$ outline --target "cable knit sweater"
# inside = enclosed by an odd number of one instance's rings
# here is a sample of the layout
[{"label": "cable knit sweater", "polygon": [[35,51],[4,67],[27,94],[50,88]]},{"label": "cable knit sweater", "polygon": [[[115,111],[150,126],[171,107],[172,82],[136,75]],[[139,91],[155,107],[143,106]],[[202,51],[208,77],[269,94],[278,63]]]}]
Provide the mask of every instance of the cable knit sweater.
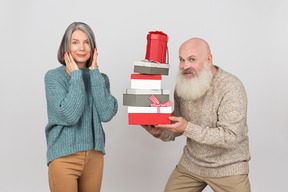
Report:
[{"label": "cable knit sweater", "polygon": [[117,101],[110,93],[110,86],[108,77],[104,74],[101,74],[98,69],[91,70],[89,69],[80,69],[71,72],[71,78],[65,70],[66,66],[62,66],[55,69],[48,71],[45,76],[45,84],[47,104],[48,123],[45,129],[47,144],[47,164],[57,158],[75,153],[81,151],[93,149],[101,151],[105,154],[104,146],[105,144],[105,135],[101,123],[109,121],[117,113],[118,107]]},{"label": "cable knit sweater", "polygon": [[[248,162],[250,159],[248,135],[248,130],[246,121],[247,117],[247,99],[245,90],[243,85],[238,78],[218,68],[218,71],[212,80],[211,87],[204,96],[195,100],[186,100],[178,97],[176,91],[174,95],[175,109],[173,114],[176,116],[181,116],[189,122],[183,135],[187,137],[186,145],[185,145],[182,156],[179,163],[192,173],[205,177],[220,177],[243,174],[248,174],[249,170]],[[164,141],[174,140],[176,136],[171,132],[164,130],[160,138]]]}]

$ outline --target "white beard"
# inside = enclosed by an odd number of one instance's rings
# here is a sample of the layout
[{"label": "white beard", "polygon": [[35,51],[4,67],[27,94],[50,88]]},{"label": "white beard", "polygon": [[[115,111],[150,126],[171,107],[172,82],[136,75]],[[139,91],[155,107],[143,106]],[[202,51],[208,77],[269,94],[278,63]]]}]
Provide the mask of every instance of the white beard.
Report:
[{"label": "white beard", "polygon": [[186,70],[179,70],[179,71],[177,75],[177,81],[175,89],[178,96],[184,99],[189,100],[195,100],[203,96],[207,91],[210,87],[210,85],[212,78],[212,73],[207,63],[204,63],[204,67],[202,71],[198,72],[194,71],[195,70],[192,71],[193,75],[194,76],[190,79],[185,78],[184,74],[182,73]]}]

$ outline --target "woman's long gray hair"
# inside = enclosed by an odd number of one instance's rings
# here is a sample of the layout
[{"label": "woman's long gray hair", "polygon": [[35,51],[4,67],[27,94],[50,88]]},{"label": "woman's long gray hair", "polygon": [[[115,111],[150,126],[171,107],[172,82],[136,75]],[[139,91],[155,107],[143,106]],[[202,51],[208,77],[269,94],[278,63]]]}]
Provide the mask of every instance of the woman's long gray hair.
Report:
[{"label": "woman's long gray hair", "polygon": [[66,52],[70,52],[70,45],[71,37],[72,33],[76,30],[80,30],[84,32],[86,35],[88,39],[91,50],[91,56],[87,62],[87,67],[90,67],[92,63],[92,59],[94,52],[94,48],[96,48],[96,45],[94,33],[90,26],[82,22],[73,22],[73,23],[69,25],[65,32],[61,42],[60,46],[58,50],[58,55],[57,53],[58,60],[61,64],[66,65],[64,58],[64,51]]}]

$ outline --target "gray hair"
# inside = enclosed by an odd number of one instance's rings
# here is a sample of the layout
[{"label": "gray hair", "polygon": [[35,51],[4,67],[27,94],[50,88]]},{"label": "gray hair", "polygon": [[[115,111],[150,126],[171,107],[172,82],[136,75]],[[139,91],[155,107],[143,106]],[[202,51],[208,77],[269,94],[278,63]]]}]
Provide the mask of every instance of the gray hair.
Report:
[{"label": "gray hair", "polygon": [[86,24],[82,22],[73,22],[73,23],[69,25],[64,34],[60,45],[58,51],[58,55],[57,53],[58,60],[61,64],[66,65],[64,58],[64,51],[66,52],[70,52],[70,45],[71,37],[72,33],[76,30],[80,30],[84,32],[86,35],[88,39],[91,50],[91,56],[87,62],[87,67],[90,67],[92,63],[92,57],[94,53],[94,48],[96,48],[96,45],[94,33],[92,29]]}]

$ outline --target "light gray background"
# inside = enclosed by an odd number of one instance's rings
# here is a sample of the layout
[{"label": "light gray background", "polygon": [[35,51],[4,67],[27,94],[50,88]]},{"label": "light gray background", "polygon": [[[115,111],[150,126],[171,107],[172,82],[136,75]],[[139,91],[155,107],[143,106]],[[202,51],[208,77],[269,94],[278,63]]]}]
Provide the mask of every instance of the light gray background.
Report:
[{"label": "light gray background", "polygon": [[[127,108],[122,105],[122,95],[126,88],[130,88],[130,75],[133,71],[133,61],[145,58],[146,36],[149,31],[160,30],[168,34],[171,67],[169,77],[163,77],[162,87],[173,92],[178,64],[178,47],[188,38],[197,36],[206,39],[211,46],[215,64],[239,77],[245,85],[249,100],[248,117],[250,144],[252,159],[250,163],[250,179],[253,191],[258,192],[283,191],[287,190],[288,154],[287,156],[288,134],[288,96],[287,75],[288,65],[287,61],[288,41],[288,0],[282,0],[189,0],[167,1],[147,0],[143,1],[123,0],[66,1],[52,0],[34,1],[30,0],[7,1],[1,0],[0,13],[1,40],[0,49],[1,56],[0,95],[0,151],[1,156],[0,169],[0,192],[30,191],[49,191],[47,178],[46,155],[46,144],[44,130],[47,120],[43,75],[49,70],[59,66],[56,55],[63,33],[67,26],[74,21],[82,21],[88,23],[94,30],[99,53],[98,63],[101,71],[110,77],[112,94],[119,100],[119,111],[111,122],[104,124],[107,141],[102,192],[162,192],[171,172],[180,158],[185,141],[185,136],[180,137],[174,142],[165,143],[153,138],[139,126],[129,126],[127,120]],[[204,192],[213,191],[207,187]]]}]

